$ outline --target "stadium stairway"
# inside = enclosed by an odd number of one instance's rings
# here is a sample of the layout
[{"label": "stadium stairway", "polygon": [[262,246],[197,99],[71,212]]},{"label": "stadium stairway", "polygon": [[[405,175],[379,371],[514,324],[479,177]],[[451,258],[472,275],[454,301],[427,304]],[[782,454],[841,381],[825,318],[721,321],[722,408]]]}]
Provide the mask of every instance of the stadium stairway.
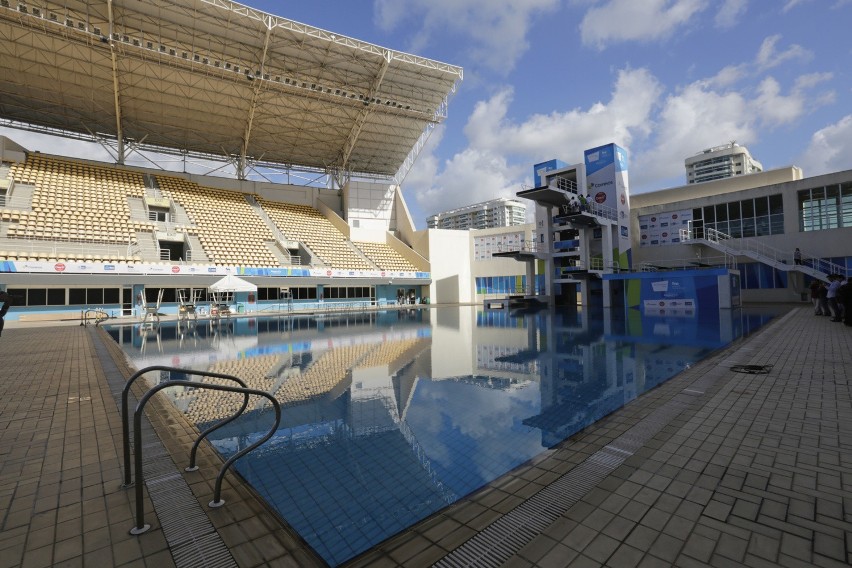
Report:
[{"label": "stadium stairway", "polygon": [[204,250],[201,242],[197,235],[187,233],[186,236],[190,249],[192,252],[192,262],[197,263],[209,263],[209,258],[207,254]]}]

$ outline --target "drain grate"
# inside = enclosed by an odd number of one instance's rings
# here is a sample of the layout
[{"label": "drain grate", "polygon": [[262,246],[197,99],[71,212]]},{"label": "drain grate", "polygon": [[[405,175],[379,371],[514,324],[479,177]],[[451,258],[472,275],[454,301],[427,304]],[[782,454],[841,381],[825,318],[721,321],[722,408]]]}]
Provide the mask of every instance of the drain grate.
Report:
[{"label": "drain grate", "polygon": [[754,374],[765,374],[769,373],[772,369],[774,365],[755,365],[741,364],[739,365],[735,365],[729,368],[731,371],[739,373]]},{"label": "drain grate", "polygon": [[[207,515],[192,493],[185,479],[176,471],[177,467],[146,417],[143,421],[143,455],[145,460],[143,467],[145,482],[154,510],[159,520],[176,568],[212,567],[235,568],[237,564]],[[93,344],[100,360],[111,392],[119,405],[124,379],[99,336],[92,329]]]}]

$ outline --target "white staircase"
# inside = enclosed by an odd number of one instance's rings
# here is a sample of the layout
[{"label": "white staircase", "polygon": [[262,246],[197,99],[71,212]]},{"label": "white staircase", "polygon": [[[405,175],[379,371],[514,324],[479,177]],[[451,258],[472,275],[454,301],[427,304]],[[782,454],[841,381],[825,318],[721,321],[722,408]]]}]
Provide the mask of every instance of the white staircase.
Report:
[{"label": "white staircase", "polygon": [[209,263],[209,258],[204,250],[201,242],[198,236],[187,233],[186,234],[187,243],[191,252],[191,262],[198,263]]},{"label": "white staircase", "polygon": [[680,230],[680,242],[688,244],[703,244],[721,252],[733,260],[737,257],[745,257],[768,265],[785,272],[797,271],[827,282],[829,275],[836,274],[846,275],[845,267],[818,257],[813,257],[802,253],[800,263],[796,264],[793,252],[785,252],[768,246],[752,238],[735,238],[711,228],[694,228],[691,221],[686,228]]},{"label": "white staircase", "polygon": [[154,262],[159,261],[158,245],[152,232],[144,231],[136,231],[135,235],[136,237],[138,249],[138,254],[141,260],[148,262]]}]

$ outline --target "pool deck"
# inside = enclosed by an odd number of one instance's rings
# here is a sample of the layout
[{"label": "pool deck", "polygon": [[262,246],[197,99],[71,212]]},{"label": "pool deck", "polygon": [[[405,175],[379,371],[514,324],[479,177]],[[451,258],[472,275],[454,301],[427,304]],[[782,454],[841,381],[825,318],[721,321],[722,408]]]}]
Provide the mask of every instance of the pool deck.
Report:
[{"label": "pool deck", "polygon": [[[634,566],[848,566],[852,559],[852,328],[813,315],[810,307],[798,305],[748,338],[734,343],[502,478],[346,564],[353,567],[494,566],[526,567],[607,566],[615,568]],[[134,489],[124,488],[120,413],[117,402],[125,378],[132,373],[117,346],[99,328],[74,325],[27,325],[8,322],[0,343],[0,567],[85,566],[325,566],[234,474],[225,475],[223,508],[208,507],[221,460],[202,444],[197,473],[183,473],[194,430],[177,411],[152,399],[147,411],[145,452],[167,458],[166,472],[146,470],[145,519],[153,528],[139,537],[128,534],[135,523]],[[183,492],[189,495],[192,507],[176,506]],[[151,489],[162,481],[172,493]]]}]

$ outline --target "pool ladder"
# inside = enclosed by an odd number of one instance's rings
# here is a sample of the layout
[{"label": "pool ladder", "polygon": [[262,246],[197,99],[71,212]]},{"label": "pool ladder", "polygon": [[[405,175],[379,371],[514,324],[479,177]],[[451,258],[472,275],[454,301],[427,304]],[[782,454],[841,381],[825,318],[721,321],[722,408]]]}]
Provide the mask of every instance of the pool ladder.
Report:
[{"label": "pool ladder", "polygon": [[[210,507],[219,507],[225,504],[221,497],[221,486],[225,473],[236,460],[258,447],[271,438],[280,425],[281,411],[279,402],[269,393],[248,387],[244,381],[231,375],[165,366],[150,366],[139,370],[128,379],[122,391],[121,403],[124,470],[124,480],[123,487],[135,486],[136,511],[134,527],[128,532],[133,535],[139,535],[148,531],[151,527],[144,522],[144,499],[143,492],[144,480],[142,464],[142,416],[145,404],[159,391],[169,387],[180,386],[244,394],[244,400],[239,410],[231,416],[202,431],[194,442],[190,452],[189,465],[185,470],[189,472],[198,470],[196,463],[197,449],[203,439],[219,428],[228,424],[236,419],[247,409],[250,395],[264,397],[271,401],[275,412],[275,422],[268,432],[258,440],[233,455],[223,464],[216,478],[213,500],[209,502]],[[131,387],[138,378],[151,371],[165,371],[187,375],[215,378],[232,381],[239,386],[211,384],[185,379],[171,380],[151,387],[139,401],[133,415],[134,445],[134,463],[135,485],[131,477],[128,400]]]}]

